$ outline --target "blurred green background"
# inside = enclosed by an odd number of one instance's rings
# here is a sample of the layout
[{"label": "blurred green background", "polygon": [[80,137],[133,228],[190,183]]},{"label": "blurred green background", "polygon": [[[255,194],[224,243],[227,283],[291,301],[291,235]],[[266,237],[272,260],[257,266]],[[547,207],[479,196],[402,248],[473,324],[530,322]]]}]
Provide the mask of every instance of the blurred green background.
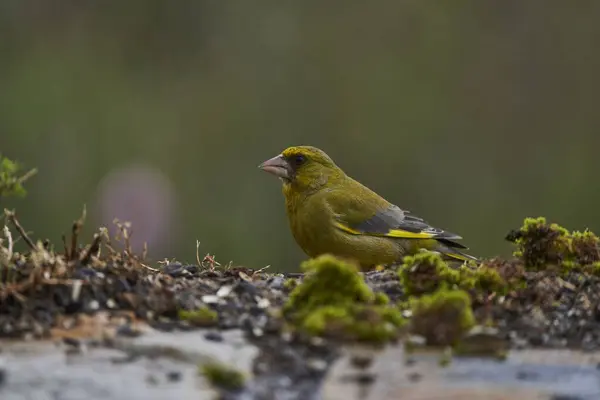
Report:
[{"label": "blurred green background", "polygon": [[598,169],[600,62],[600,2],[517,1],[457,2],[322,2],[130,1],[126,2],[24,1],[0,1],[0,152],[41,172],[27,184],[28,197],[3,201],[3,206],[16,208],[21,221],[35,238],[50,238],[60,246],[60,236],[80,214],[83,203],[88,205],[87,241],[98,224],[110,225],[114,217],[133,222],[135,246],[147,239],[153,259],[172,257],[194,262],[197,238],[202,256],[210,251],[218,261],[292,271],[304,257],[289,233],[279,181],[256,168],[259,163],[291,145],[309,144],[324,148],[345,171],[395,203],[418,214],[434,225],[460,233],[477,256],[509,255],[511,248],[503,239],[507,231],[520,225],[524,217],[542,215],[571,229],[600,230]]}]

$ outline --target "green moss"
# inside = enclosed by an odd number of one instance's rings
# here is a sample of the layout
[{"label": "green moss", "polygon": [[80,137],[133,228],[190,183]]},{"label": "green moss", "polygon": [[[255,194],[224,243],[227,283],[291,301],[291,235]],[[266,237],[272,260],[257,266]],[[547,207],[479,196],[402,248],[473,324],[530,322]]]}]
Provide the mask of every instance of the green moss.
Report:
[{"label": "green moss", "polygon": [[22,168],[19,164],[7,158],[0,155],[0,197],[17,196],[24,196],[26,193],[23,183],[37,173],[37,169],[32,169],[23,175],[19,176],[19,174]]},{"label": "green moss", "polygon": [[285,288],[290,291],[294,289],[298,284],[298,282],[296,279],[292,278],[289,278],[284,281],[284,288]]},{"label": "green moss", "polygon": [[403,262],[398,271],[399,277],[407,296],[418,296],[427,293],[433,292],[443,286],[450,287],[460,282],[460,273],[456,270],[450,267],[444,262],[439,254],[434,252],[423,251],[411,256],[407,256],[403,258]]},{"label": "green moss", "polygon": [[589,274],[593,276],[600,277],[600,262],[595,262],[591,264],[587,266],[586,266],[584,270]]},{"label": "green moss", "polygon": [[507,284],[496,268],[483,264],[479,266],[471,265],[462,265],[457,268],[453,268],[443,261],[439,254],[432,252],[421,252],[413,256],[408,256],[403,259],[403,263],[398,271],[400,280],[404,287],[407,296],[418,296],[436,291],[442,288],[452,289],[475,290],[487,292],[504,292],[507,288]]},{"label": "green moss", "polygon": [[460,290],[450,290],[442,288],[431,294],[426,294],[419,298],[411,300],[412,306],[412,310],[411,331],[426,338],[427,344],[438,346],[452,345],[456,344],[465,333],[474,326],[475,323],[471,307],[471,299],[467,292]]},{"label": "green moss", "polygon": [[528,270],[539,270],[554,266],[559,267],[565,273],[579,270],[583,266],[589,265],[600,260],[600,240],[594,233],[588,230],[581,232],[576,231],[571,233],[564,228],[554,223],[550,224],[542,217],[536,218],[526,218],[523,225],[519,230],[511,232],[506,238],[517,245],[514,255],[522,260]]},{"label": "green moss", "polygon": [[514,256],[522,259],[526,268],[535,270],[542,269],[549,265],[559,265],[566,259],[569,252],[570,242],[569,232],[562,227],[556,224],[548,224],[544,217],[526,218],[523,225],[518,231],[512,232],[506,238],[517,245]]},{"label": "green moss", "polygon": [[481,265],[474,269],[466,267],[462,267],[459,269],[460,279],[457,286],[462,289],[469,290],[474,289],[480,291],[491,293],[492,292],[504,292],[507,288],[507,284],[498,270],[492,266],[488,265],[484,261]]},{"label": "green moss", "polygon": [[389,304],[390,301],[388,296],[384,293],[380,292],[376,292],[378,293],[375,293],[374,303],[380,305],[384,305]]},{"label": "green moss", "polygon": [[304,280],[291,292],[288,300],[284,306],[284,313],[289,322],[297,328],[311,335],[334,337],[345,340],[354,340],[380,344],[396,336],[398,328],[405,323],[398,308],[388,305],[389,300],[383,292],[375,294],[364,281],[356,266],[329,255],[323,255],[303,263],[302,268],[306,273]]},{"label": "green moss", "polygon": [[452,361],[452,353],[450,352],[444,352],[440,357],[438,360],[438,365],[441,367],[446,367],[450,365]]},{"label": "green moss", "polygon": [[506,283],[497,270],[493,268],[483,265],[476,270],[476,287],[482,290],[490,292],[496,292],[501,291],[506,287]]},{"label": "green moss", "polygon": [[571,240],[570,247],[572,259],[580,266],[593,264],[600,261],[600,240],[592,231],[587,230],[583,232],[574,231],[571,235]]},{"label": "green moss", "polygon": [[245,377],[241,372],[218,362],[209,362],[199,366],[199,373],[205,377],[210,384],[216,387],[228,390],[237,391],[241,390],[245,384]]},{"label": "green moss", "polygon": [[203,306],[195,310],[186,310],[182,309],[178,310],[178,315],[179,319],[187,321],[194,326],[203,327],[213,326],[217,324],[218,320],[218,316],[217,312],[205,306]]},{"label": "green moss", "polygon": [[439,253],[429,252],[421,252],[413,256],[408,256],[403,259],[403,263],[398,271],[399,276],[407,296],[417,296],[434,292],[441,288],[471,290],[478,290],[488,292],[502,292],[507,288],[507,284],[498,270],[491,265],[483,263],[479,266],[471,264],[464,264],[457,268],[453,268],[443,261]]},{"label": "green moss", "polygon": [[489,292],[496,292],[505,293],[508,291],[526,287],[525,274],[526,271],[521,261],[514,259],[508,260],[497,257],[482,262],[478,268],[479,276],[480,274],[478,287]]}]

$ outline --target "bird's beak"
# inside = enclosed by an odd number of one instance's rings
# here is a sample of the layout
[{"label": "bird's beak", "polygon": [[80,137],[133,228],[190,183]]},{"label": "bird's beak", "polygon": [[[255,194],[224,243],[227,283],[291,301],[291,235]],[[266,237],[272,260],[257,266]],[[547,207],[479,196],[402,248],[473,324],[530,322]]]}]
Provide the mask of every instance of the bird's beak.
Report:
[{"label": "bird's beak", "polygon": [[281,154],[264,162],[257,167],[280,178],[288,180],[291,179],[291,174],[290,167],[287,161],[283,157]]}]

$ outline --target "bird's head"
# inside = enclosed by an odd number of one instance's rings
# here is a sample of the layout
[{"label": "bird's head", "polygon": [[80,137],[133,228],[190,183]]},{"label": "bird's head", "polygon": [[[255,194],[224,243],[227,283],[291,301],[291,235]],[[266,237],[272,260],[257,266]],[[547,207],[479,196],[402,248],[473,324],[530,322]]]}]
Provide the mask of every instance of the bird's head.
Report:
[{"label": "bird's head", "polygon": [[343,176],[344,173],[325,152],[315,147],[309,146],[294,146],[286,149],[280,154],[260,164],[259,168],[280,178],[285,185],[290,184],[300,189],[317,189]]}]

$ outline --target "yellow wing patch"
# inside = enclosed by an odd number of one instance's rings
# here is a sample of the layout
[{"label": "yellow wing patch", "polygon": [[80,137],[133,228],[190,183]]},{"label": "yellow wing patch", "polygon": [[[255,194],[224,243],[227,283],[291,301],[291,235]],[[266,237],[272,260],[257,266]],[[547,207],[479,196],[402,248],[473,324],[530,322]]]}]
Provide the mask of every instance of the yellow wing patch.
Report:
[{"label": "yellow wing patch", "polygon": [[336,221],[334,224],[337,228],[348,233],[358,235],[362,234],[362,232],[355,230],[347,226],[346,225]]},{"label": "yellow wing patch", "polygon": [[469,261],[479,261],[475,257],[463,254],[457,253],[444,253],[445,256],[456,259],[462,261],[466,262]]},{"label": "yellow wing patch", "polygon": [[364,233],[351,228],[346,225],[336,221],[335,226],[345,232],[356,235],[367,234],[373,236],[382,236],[398,238],[415,239],[427,239],[434,238],[435,234],[423,232],[412,232],[398,229],[390,230],[386,233]]},{"label": "yellow wing patch", "polygon": [[433,238],[437,235],[433,234],[424,232],[413,232],[397,229],[387,231],[389,232],[385,234],[381,235],[383,236],[399,238],[420,239],[426,239]]}]

